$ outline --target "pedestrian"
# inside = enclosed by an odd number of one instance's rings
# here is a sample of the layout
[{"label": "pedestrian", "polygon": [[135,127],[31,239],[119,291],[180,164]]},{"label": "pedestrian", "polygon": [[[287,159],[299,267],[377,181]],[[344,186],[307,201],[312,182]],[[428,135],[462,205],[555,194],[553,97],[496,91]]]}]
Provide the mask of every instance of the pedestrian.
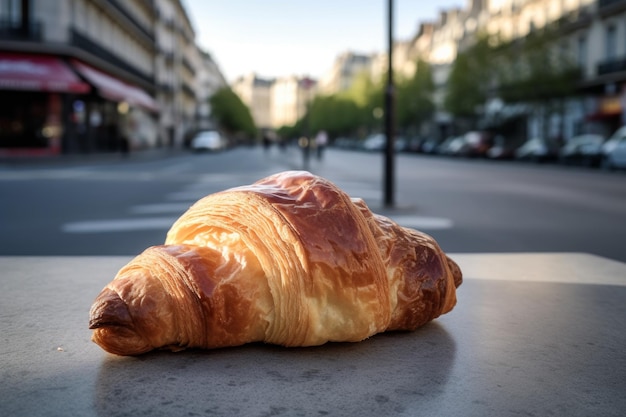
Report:
[{"label": "pedestrian", "polygon": [[325,130],[322,130],[317,133],[315,140],[315,144],[317,148],[317,154],[318,160],[321,160],[323,156],[323,152],[325,147],[327,144],[328,140],[328,136]]},{"label": "pedestrian", "polygon": [[263,133],[263,135],[262,140],[264,149],[266,153],[269,151],[272,142],[268,134],[267,133]]}]

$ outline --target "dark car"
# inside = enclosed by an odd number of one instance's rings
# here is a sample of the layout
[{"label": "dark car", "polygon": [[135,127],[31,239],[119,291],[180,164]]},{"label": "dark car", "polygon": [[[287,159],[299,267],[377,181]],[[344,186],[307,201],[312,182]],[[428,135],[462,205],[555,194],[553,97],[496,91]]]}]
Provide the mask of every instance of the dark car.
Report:
[{"label": "dark car", "polygon": [[436,138],[426,138],[421,144],[419,151],[422,153],[427,154],[433,154],[437,153],[437,148],[441,142],[442,141]]},{"label": "dark car", "polygon": [[460,151],[460,156],[475,157],[486,157],[488,151],[493,145],[493,139],[490,133],[478,131],[469,131],[463,137],[465,142],[464,145]]},{"label": "dark car", "polygon": [[494,138],[494,144],[487,150],[486,154],[487,158],[497,160],[513,159],[515,156],[515,151],[517,147],[515,144],[508,141],[502,136],[499,135]]}]

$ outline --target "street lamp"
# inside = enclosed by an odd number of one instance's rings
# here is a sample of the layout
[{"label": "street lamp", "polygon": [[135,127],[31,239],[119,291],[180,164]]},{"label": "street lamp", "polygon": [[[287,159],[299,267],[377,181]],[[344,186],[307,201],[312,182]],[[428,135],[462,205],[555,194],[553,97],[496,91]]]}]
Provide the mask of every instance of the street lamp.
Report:
[{"label": "street lamp", "polygon": [[385,91],[385,127],[387,142],[386,140],[385,158],[384,181],[384,205],[387,207],[393,207],[395,202],[394,199],[394,178],[395,174],[394,161],[395,154],[394,131],[394,110],[393,106],[394,98],[393,67],[393,0],[388,0],[388,68],[387,85]]}]

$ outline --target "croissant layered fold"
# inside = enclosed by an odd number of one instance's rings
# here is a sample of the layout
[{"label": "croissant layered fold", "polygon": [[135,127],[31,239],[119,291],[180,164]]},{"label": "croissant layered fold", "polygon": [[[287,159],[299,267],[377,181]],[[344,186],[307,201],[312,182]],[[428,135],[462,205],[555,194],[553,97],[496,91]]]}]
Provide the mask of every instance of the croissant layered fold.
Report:
[{"label": "croissant layered fold", "polygon": [[121,269],[95,300],[90,313],[90,324],[95,342],[109,352],[122,355],[140,354],[155,349],[214,348],[261,342],[289,346],[315,346],[331,341],[360,341],[380,332],[392,330],[412,330],[451,310],[456,302],[456,289],[462,282],[462,272],[430,236],[398,225],[388,218],[372,213],[363,200],[353,199],[329,181],[304,171],[289,171],[270,176],[255,183],[210,195],[198,201],[171,226],[164,245],[149,248]]}]

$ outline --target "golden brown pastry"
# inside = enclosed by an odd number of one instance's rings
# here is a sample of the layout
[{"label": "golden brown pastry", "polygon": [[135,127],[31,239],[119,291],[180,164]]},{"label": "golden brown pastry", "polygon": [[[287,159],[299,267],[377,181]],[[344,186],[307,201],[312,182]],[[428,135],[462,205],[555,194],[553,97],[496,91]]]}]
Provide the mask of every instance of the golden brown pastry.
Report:
[{"label": "golden brown pastry", "polygon": [[94,329],[93,340],[107,351],[121,355],[135,355],[155,349],[214,348],[260,342],[289,346],[311,346],[333,341],[359,341],[386,330],[413,330],[453,308],[456,302],[456,289],[462,282],[461,271],[430,236],[398,225],[387,218],[372,213],[362,200],[352,199],[330,181],[303,171],[288,171],[271,176],[255,183],[210,195],[198,201],[172,225],[164,245],[149,248],[120,270],[114,280],[103,289],[91,308],[89,328]]}]

